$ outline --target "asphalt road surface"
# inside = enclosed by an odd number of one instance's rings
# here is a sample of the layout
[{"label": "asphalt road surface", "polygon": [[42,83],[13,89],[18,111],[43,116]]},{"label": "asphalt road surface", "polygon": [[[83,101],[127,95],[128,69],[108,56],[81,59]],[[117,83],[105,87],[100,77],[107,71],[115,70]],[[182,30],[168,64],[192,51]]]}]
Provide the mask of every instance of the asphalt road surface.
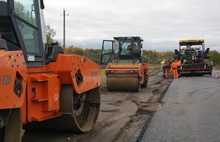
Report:
[{"label": "asphalt road surface", "polygon": [[162,101],[164,102],[160,109],[155,113],[142,137],[141,142],[220,142],[220,78],[215,78],[216,71],[214,71],[213,76],[187,77],[175,78],[169,87]]}]

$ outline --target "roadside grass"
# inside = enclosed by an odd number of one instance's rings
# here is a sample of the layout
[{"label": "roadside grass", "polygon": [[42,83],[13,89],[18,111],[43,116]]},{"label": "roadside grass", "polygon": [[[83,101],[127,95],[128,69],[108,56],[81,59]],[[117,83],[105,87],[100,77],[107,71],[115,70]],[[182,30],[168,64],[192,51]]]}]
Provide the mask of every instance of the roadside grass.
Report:
[{"label": "roadside grass", "polygon": [[[161,66],[156,64],[157,65],[153,64],[150,64],[149,67],[149,75],[153,75],[156,74],[161,71]],[[102,83],[101,87],[106,87],[106,80],[105,69],[101,69]]]},{"label": "roadside grass", "polygon": [[216,66],[214,66],[213,69],[216,70],[220,70],[220,65]]},{"label": "roadside grass", "polygon": [[162,65],[154,64],[149,64],[149,75],[153,75],[161,71],[162,71],[161,66]]}]

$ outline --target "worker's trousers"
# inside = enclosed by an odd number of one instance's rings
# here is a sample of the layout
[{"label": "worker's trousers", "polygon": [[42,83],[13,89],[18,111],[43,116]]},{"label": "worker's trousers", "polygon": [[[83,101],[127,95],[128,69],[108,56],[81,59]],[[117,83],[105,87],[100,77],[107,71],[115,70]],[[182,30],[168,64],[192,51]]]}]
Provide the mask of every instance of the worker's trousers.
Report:
[{"label": "worker's trousers", "polygon": [[172,72],[173,70],[173,74],[174,78],[178,78],[179,76],[178,69],[177,68],[173,68]]}]

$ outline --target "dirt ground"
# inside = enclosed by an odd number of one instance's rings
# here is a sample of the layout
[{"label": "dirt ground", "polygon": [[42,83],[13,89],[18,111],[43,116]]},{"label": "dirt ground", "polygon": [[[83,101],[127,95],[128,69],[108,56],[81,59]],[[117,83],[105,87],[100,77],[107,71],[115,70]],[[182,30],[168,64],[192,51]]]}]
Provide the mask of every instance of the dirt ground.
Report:
[{"label": "dirt ground", "polygon": [[101,106],[99,115],[98,120],[95,126],[93,131],[89,133],[80,135],[75,142],[104,142],[102,141],[109,142],[132,142],[137,141],[141,134],[141,130],[144,129],[144,125],[146,124],[153,114],[153,113],[159,109],[163,103],[161,99],[164,93],[170,84],[173,79],[167,78],[163,78],[161,72],[149,77],[148,86],[147,88],[142,88],[140,92],[108,92],[105,86],[101,88]]}]

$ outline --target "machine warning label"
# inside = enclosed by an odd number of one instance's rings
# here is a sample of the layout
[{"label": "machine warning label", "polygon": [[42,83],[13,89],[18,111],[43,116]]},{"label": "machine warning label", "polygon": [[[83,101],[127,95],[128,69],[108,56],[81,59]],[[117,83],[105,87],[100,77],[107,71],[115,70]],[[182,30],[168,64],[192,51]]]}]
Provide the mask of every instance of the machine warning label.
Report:
[{"label": "machine warning label", "polygon": [[95,72],[91,72],[91,76],[98,76],[98,72],[97,71]]},{"label": "machine warning label", "polygon": [[11,83],[11,75],[6,75],[8,74],[0,76],[0,85],[10,85]]}]

